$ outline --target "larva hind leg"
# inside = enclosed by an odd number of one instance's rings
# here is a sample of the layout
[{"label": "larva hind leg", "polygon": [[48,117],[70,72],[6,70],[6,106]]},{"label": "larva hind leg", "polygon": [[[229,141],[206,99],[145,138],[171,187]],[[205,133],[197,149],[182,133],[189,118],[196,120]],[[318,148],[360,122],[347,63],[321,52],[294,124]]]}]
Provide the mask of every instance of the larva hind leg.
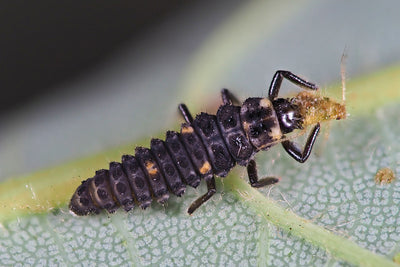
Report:
[{"label": "larva hind leg", "polygon": [[260,179],[258,177],[256,163],[254,160],[250,160],[250,161],[247,166],[248,177],[250,182],[251,186],[254,187],[258,188],[277,183],[278,181],[279,183],[279,179],[275,177],[267,177]]},{"label": "larva hind leg", "polygon": [[216,188],[215,179],[213,175],[211,178],[206,180],[207,186],[207,192],[199,198],[194,201],[190,206],[188,210],[188,213],[191,214],[203,204],[209,200],[216,192]]}]

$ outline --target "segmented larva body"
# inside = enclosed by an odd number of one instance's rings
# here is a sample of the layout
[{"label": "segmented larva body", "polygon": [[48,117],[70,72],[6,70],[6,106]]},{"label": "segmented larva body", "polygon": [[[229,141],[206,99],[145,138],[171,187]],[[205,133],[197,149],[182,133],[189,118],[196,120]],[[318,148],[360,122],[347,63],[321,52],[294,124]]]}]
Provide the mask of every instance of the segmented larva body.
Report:
[{"label": "segmented larva body", "polygon": [[[79,215],[85,215],[91,213],[98,213],[101,209],[105,209],[112,214],[120,205],[127,211],[131,210],[136,203],[143,209],[149,206],[154,198],[163,205],[168,199],[170,193],[179,196],[184,195],[186,184],[196,188],[202,179],[210,179],[215,175],[224,178],[237,162],[245,167],[258,149],[251,144],[251,140],[265,150],[267,144],[271,143],[281,136],[279,125],[271,103],[268,99],[256,98],[249,98],[242,107],[231,105],[222,105],[215,116],[205,113],[198,114],[193,122],[182,124],[180,133],[167,131],[165,141],[152,138],[150,148],[137,147],[134,155],[122,155],[122,163],[111,162],[109,170],[97,170],[95,176],[82,182],[71,199],[70,208],[73,212]],[[259,121],[263,121],[262,126],[252,125]],[[275,130],[264,133],[263,128]],[[251,132],[249,138],[244,128]],[[249,109],[258,111],[252,113]]]},{"label": "segmented larva body", "polygon": [[[83,181],[72,196],[69,207],[77,216],[100,212],[103,208],[112,214],[121,205],[127,212],[137,205],[144,209],[150,206],[153,199],[162,204],[168,200],[170,192],[178,197],[183,195],[187,185],[197,187],[202,179],[206,180],[208,192],[190,205],[188,212],[191,213],[210,198],[216,192],[214,176],[225,177],[236,164],[247,166],[250,183],[254,188],[276,183],[278,179],[271,177],[259,179],[253,158],[256,152],[269,149],[274,144],[281,143],[290,156],[303,163],[309,156],[318,133],[320,120],[341,119],[345,118],[345,106],[320,96],[300,94],[293,98],[276,98],[283,78],[309,90],[318,90],[317,86],[302,79],[287,71],[277,71],[272,81],[268,98],[248,98],[241,106],[233,104],[234,98],[227,89],[222,90],[222,104],[215,115],[204,113],[198,114],[194,120],[183,103],[179,107],[186,122],[182,124],[180,133],[173,131],[167,131],[165,141],[152,138],[150,148],[137,147],[134,155],[123,155],[121,163],[111,162],[108,170],[103,169],[96,171],[95,176]],[[292,141],[285,140],[285,135],[296,129],[302,129],[312,123],[316,123],[302,152]],[[310,108],[323,109],[323,116],[316,116],[309,112]],[[330,107],[337,104],[335,109]],[[311,102],[316,104],[310,106]]]}]

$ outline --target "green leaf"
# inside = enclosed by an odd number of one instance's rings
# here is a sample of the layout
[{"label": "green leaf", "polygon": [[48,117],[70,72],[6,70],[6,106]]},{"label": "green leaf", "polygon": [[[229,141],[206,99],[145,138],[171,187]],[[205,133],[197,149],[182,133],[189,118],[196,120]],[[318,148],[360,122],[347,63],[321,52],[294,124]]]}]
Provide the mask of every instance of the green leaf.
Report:
[{"label": "green leaf", "polygon": [[155,204],[145,212],[138,209],[128,213],[120,211],[112,215],[102,214],[98,216],[77,217],[70,214],[66,206],[70,196],[83,177],[89,177],[91,170],[103,167],[106,160],[117,160],[128,148],[122,148],[2,183],[0,187],[0,211],[2,223],[0,230],[0,265],[85,265],[121,266],[126,265],[142,266],[161,265],[171,266],[194,265],[271,265],[276,266],[299,265],[318,266],[326,264],[384,266],[393,265],[392,258],[399,254],[400,228],[399,205],[400,199],[400,187],[398,181],[385,185],[377,185],[374,181],[375,172],[384,167],[389,167],[399,174],[400,151],[398,105],[399,93],[400,68],[392,68],[354,81],[348,84],[349,91],[348,104],[351,114],[348,120],[332,123],[328,139],[321,138],[310,159],[304,164],[297,164],[277,146],[266,153],[260,153],[257,159],[260,174],[281,176],[281,182],[273,187],[256,190],[247,184],[245,170],[240,167],[227,178],[218,181],[219,192],[191,216],[187,215],[186,211],[191,202],[206,190],[203,185],[197,190],[189,188],[182,198],[171,197],[166,207]]}]

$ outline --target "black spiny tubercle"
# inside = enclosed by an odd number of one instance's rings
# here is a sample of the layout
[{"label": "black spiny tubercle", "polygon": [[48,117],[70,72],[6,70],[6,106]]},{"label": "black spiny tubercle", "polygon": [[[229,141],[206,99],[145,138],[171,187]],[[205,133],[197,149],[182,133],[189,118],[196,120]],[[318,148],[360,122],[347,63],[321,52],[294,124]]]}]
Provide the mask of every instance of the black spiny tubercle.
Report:
[{"label": "black spiny tubercle", "polygon": [[[187,185],[197,187],[203,178],[207,185],[207,192],[192,203],[187,212],[191,214],[216,193],[215,176],[225,177],[236,164],[246,166],[251,187],[260,187],[276,183],[278,179],[274,177],[258,178],[254,155],[261,150],[267,150],[274,144],[281,143],[289,155],[299,162],[307,161],[320,129],[320,121],[346,118],[345,106],[329,99],[310,92],[319,89],[316,85],[306,81],[288,71],[277,71],[272,80],[267,98],[247,98],[240,107],[238,100],[226,89],[222,89],[222,104],[215,115],[200,112],[194,120],[185,104],[180,104],[179,109],[185,119],[180,132],[167,131],[165,141],[156,138],[151,140],[150,148],[137,147],[134,155],[123,155],[121,163],[111,162],[108,170],[103,169],[96,171],[95,176],[83,181],[72,196],[69,207],[76,215],[85,215],[97,213],[104,209],[113,214],[120,205],[128,212],[137,205],[143,209],[149,207],[153,199],[163,205],[168,199],[170,193],[179,196],[183,195]],[[303,150],[299,149],[296,144],[284,136],[296,129],[301,129],[314,124]],[[309,91],[303,91],[293,98],[277,98],[283,78]]]}]

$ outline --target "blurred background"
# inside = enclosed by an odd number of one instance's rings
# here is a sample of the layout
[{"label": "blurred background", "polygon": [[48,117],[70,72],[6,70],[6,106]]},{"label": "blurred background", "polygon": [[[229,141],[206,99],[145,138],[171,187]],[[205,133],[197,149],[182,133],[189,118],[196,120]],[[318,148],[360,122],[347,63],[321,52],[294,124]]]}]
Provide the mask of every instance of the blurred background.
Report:
[{"label": "blurred background", "polygon": [[2,94],[0,101],[0,180],[54,165],[134,141],[141,137],[150,137],[178,125],[181,120],[176,111],[178,103],[186,102],[194,114],[201,110],[210,111],[212,106],[220,101],[220,88],[229,88],[240,98],[251,96],[265,96],[271,78],[277,69],[288,69],[324,87],[340,80],[340,59],[345,48],[348,55],[347,64],[347,79],[400,63],[400,1],[375,1],[316,1],[179,1],[99,1],[95,3],[63,1],[0,1],[0,86]]}]

